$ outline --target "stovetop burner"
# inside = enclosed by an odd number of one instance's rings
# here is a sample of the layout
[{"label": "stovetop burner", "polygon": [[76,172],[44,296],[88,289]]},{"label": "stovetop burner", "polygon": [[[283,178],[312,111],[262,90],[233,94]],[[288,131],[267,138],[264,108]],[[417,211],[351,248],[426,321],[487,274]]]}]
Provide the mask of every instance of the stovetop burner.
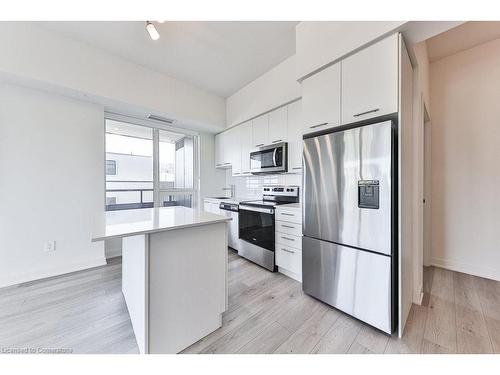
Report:
[{"label": "stovetop burner", "polygon": [[267,186],[262,187],[263,199],[259,200],[254,200],[250,201],[240,202],[240,204],[266,208],[273,207],[284,204],[295,203],[299,201],[298,186]]},{"label": "stovetop burner", "polygon": [[253,201],[248,201],[240,202],[240,204],[256,206],[271,207],[284,204],[288,204],[291,202],[285,202],[287,201],[282,202],[266,200],[255,200]]}]

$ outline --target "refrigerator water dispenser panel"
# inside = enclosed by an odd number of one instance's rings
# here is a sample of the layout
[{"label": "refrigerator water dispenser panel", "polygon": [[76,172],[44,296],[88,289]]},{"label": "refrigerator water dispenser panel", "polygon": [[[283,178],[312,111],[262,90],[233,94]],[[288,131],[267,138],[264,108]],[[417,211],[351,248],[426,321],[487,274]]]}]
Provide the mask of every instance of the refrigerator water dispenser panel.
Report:
[{"label": "refrigerator water dispenser panel", "polygon": [[358,183],[358,207],[361,208],[375,209],[379,209],[379,180],[359,180]]}]

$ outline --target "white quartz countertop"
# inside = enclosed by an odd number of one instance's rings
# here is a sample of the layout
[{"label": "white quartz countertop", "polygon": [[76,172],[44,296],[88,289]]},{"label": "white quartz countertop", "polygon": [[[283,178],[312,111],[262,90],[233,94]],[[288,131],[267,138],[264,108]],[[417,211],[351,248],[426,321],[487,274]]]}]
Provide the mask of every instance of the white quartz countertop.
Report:
[{"label": "white quartz countertop", "polygon": [[237,197],[229,198],[231,197],[223,198],[214,198],[208,197],[203,199],[206,200],[217,202],[234,203],[238,204],[241,202],[254,200],[258,200],[260,198],[245,198]]},{"label": "white quartz countertop", "polygon": [[93,225],[92,242],[99,241],[111,238],[117,238],[142,234],[179,229],[210,224],[224,222],[231,220],[231,218],[207,212],[197,209],[193,209],[185,207],[176,206],[174,207],[167,207],[112,211],[103,212],[97,215]]},{"label": "white quartz countertop", "polygon": [[301,208],[301,204],[299,203],[291,203],[289,204],[284,204],[277,206],[277,209],[283,208],[288,209],[295,209],[300,210]]}]

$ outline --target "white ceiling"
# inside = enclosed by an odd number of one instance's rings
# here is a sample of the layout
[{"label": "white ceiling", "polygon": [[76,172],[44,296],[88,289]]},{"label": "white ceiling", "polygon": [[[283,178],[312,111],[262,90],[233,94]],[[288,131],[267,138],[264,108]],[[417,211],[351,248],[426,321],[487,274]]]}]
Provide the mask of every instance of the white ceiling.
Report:
[{"label": "white ceiling", "polygon": [[154,23],[161,36],[156,42],[150,39],[145,29],[145,22],[86,22],[38,22],[40,26],[92,45],[150,69],[161,72],[223,97],[229,96],[270,69],[295,53],[295,22],[179,22]]},{"label": "white ceiling", "polygon": [[431,38],[426,41],[430,63],[432,62],[451,55],[465,50],[492,40],[500,38],[500,22],[494,21],[475,21],[464,23],[443,33],[437,35]]}]

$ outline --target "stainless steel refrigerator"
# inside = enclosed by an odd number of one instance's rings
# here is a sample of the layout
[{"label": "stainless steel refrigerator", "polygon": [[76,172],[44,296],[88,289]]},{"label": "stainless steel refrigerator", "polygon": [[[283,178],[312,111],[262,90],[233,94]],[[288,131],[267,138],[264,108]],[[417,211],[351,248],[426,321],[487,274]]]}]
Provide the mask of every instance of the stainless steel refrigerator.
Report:
[{"label": "stainless steel refrigerator", "polygon": [[374,123],[324,134],[304,136],[303,218],[303,291],[387,333],[393,333],[395,325],[397,258],[395,228],[397,221],[396,173],[397,169],[395,121],[391,119],[383,122]]}]

